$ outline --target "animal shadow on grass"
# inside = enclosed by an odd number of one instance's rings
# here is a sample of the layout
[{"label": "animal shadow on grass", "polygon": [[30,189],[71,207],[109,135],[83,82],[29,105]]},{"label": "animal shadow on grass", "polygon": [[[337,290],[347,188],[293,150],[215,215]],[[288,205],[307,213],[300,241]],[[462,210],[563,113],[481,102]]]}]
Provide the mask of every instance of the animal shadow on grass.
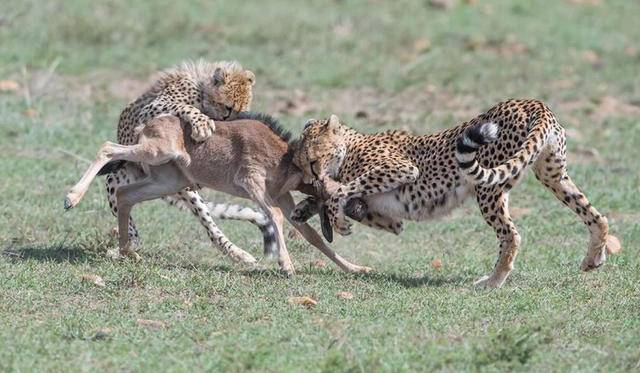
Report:
[{"label": "animal shadow on grass", "polygon": [[360,274],[359,277],[366,280],[372,280],[375,282],[394,282],[406,288],[431,287],[436,287],[445,286],[451,284],[463,284],[467,279],[463,277],[459,276],[446,277],[441,275],[437,276],[423,275],[413,276],[394,273],[374,273]]},{"label": "animal shadow on grass", "polygon": [[[435,275],[409,275],[394,273],[389,273],[377,272],[358,274],[351,274],[343,272],[337,268],[318,269],[308,266],[298,265],[295,276],[307,275],[317,277],[345,277],[356,278],[366,281],[383,283],[393,282],[397,283],[406,288],[431,287],[436,287],[445,286],[451,284],[464,284],[471,280],[469,277],[457,275],[448,277],[439,274]],[[234,273],[241,276],[256,278],[277,277],[285,279],[289,277],[277,268],[265,263],[259,264],[259,267],[253,268],[244,267],[240,265],[231,263],[219,263],[213,264],[181,260],[167,261],[166,259],[154,258],[159,261],[164,263],[160,265],[166,269],[178,269]]]},{"label": "animal shadow on grass", "polygon": [[2,255],[14,261],[33,260],[45,262],[66,263],[76,264],[79,263],[85,263],[94,261],[96,257],[96,253],[78,246],[70,246],[63,244],[51,244],[36,243],[18,246],[11,245],[5,246],[2,250]]},{"label": "animal shadow on grass", "polygon": [[431,287],[436,287],[445,286],[449,284],[463,284],[470,279],[463,276],[456,276],[430,275],[426,274],[422,275],[413,275],[389,272],[374,272],[358,274],[353,274],[345,273],[337,269],[316,269],[307,267],[297,273],[321,276],[347,276],[360,279],[364,281],[383,283],[394,282],[406,288]]},{"label": "animal shadow on grass", "polygon": [[261,266],[255,268],[243,267],[242,265],[230,263],[231,264],[212,264],[188,262],[180,261],[182,262],[168,263],[164,264],[162,267],[169,270],[176,269],[194,270],[203,271],[210,271],[224,273],[233,273],[242,276],[254,278],[273,278],[273,277],[285,279],[289,277],[288,275],[277,268],[273,268]]},{"label": "animal shadow on grass", "polygon": [[271,268],[273,264],[260,263],[255,267],[246,266],[233,262],[227,258],[220,258],[218,263],[211,263],[204,260],[200,261],[196,259],[187,259],[169,256],[165,256],[160,253],[144,253],[143,260],[168,270],[172,270],[176,269],[183,270],[210,271],[224,273],[234,273],[238,275],[250,277],[267,277],[274,276],[286,278],[286,274],[275,268]]}]

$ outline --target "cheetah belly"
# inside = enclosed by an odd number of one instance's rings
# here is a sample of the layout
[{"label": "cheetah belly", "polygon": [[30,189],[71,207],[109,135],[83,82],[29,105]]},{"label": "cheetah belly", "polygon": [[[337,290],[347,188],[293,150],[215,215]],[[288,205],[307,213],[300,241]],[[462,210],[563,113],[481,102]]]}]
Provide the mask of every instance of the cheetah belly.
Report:
[{"label": "cheetah belly", "polygon": [[413,198],[406,191],[399,189],[392,191],[373,195],[365,197],[369,211],[376,212],[383,215],[399,219],[404,219],[418,221],[427,220],[440,217],[446,214],[463,203],[469,195],[470,188],[466,184],[445,192],[430,199],[425,197],[417,198]]}]

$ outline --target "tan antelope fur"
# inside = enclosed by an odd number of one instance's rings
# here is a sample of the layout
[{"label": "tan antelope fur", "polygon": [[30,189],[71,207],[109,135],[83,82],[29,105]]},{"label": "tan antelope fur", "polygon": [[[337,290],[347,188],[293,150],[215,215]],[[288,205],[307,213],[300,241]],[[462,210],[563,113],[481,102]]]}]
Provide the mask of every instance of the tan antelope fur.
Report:
[{"label": "tan antelope fur", "polygon": [[[119,232],[119,247],[121,255],[139,256],[130,248],[130,239],[127,233],[130,211],[135,204],[177,193],[188,187],[206,187],[236,196],[250,199],[260,206],[275,230],[279,264],[281,269],[288,274],[294,274],[294,269],[283,238],[283,224],[285,217],[300,232],[305,239],[347,272],[369,272],[370,268],[352,264],[330,249],[310,225],[291,221],[289,216],[295,205],[290,191],[299,190],[309,194],[315,194],[314,188],[302,182],[302,171],[293,164],[294,146],[287,141],[288,137],[273,122],[248,119],[227,122],[216,122],[216,131],[202,142],[192,141],[190,125],[171,115],[162,115],[149,121],[141,131],[138,143],[134,145],[122,145],[107,141],[100,147],[95,160],[88,168],[78,183],[72,187],[65,199],[65,208],[72,208],[79,203],[93,179],[109,162],[124,161],[140,164],[145,176],[135,183],[121,186],[117,191],[117,212]],[[216,226],[209,214],[205,212],[200,219],[208,231],[211,239],[221,251],[236,261],[248,264],[255,264],[255,258],[229,241]],[[195,210],[199,205],[200,201],[194,201]]]}]

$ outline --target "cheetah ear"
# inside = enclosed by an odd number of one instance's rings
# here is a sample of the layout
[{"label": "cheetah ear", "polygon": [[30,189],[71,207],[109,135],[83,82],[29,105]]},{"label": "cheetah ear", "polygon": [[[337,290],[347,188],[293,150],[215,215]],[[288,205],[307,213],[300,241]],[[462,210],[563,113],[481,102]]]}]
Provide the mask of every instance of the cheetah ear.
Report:
[{"label": "cheetah ear", "polygon": [[309,119],[305,122],[304,127],[304,129],[306,129],[313,124],[316,120],[314,119]]},{"label": "cheetah ear", "polygon": [[214,86],[219,86],[223,84],[224,84],[225,80],[224,74],[222,68],[218,67],[219,68],[216,68],[213,75],[212,80]]},{"label": "cheetah ear", "polygon": [[337,115],[332,114],[330,117],[328,124],[328,129],[333,130],[337,129],[340,125],[340,121]]},{"label": "cheetah ear", "polygon": [[255,83],[255,76],[253,72],[249,70],[245,70],[245,75],[247,79],[250,83],[253,86]]}]

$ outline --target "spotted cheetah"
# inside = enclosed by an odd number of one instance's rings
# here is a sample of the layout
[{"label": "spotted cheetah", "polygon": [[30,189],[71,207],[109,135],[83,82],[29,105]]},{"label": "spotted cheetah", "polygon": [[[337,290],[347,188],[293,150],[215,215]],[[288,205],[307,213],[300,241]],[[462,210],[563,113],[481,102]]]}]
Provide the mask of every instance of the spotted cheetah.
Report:
[{"label": "spotted cheetah", "polygon": [[[215,128],[215,120],[224,120],[236,118],[238,113],[249,110],[252,99],[252,90],[255,83],[255,75],[250,71],[245,69],[237,62],[222,61],[213,63],[201,60],[196,62],[185,62],[180,66],[162,72],[158,80],[153,83],[151,88],[124,109],[120,116],[117,131],[118,144],[132,145],[137,143],[139,134],[146,123],[157,116],[170,114],[175,115],[191,125],[191,137],[197,141],[202,141],[212,134]],[[218,205],[211,209],[202,210],[202,206],[208,206],[196,191],[187,189],[175,195],[165,198],[170,204],[190,210],[200,218],[206,212],[210,212],[214,217],[247,220],[259,226],[265,239],[265,253],[275,250],[274,232],[269,228],[264,215],[251,209],[230,205]],[[137,166],[128,163],[127,167],[118,167],[106,176],[106,187],[110,208],[113,214],[117,216],[116,193],[119,187],[132,183],[146,176]],[[133,220],[129,220],[128,233],[135,247],[139,242],[139,235]],[[117,250],[111,250],[108,255],[117,256]]]},{"label": "spotted cheetah", "polygon": [[[512,270],[521,240],[508,211],[509,192],[523,176],[526,168],[532,165],[536,178],[563,203],[576,213],[587,226],[590,233],[590,242],[581,269],[586,271],[600,266],[606,260],[606,250],[614,251],[621,243],[609,233],[607,219],[596,210],[568,176],[566,165],[566,140],[565,131],[548,107],[538,100],[510,100],[499,104],[470,121],[433,135],[416,136],[398,131],[370,134],[360,133],[346,126],[334,115],[324,120],[311,120],[306,123],[294,161],[303,170],[305,183],[334,179],[342,184],[333,190],[329,199],[325,201],[327,219],[341,235],[350,235],[350,222],[346,220],[344,209],[348,201],[361,198],[366,202],[368,214],[360,221],[366,225],[387,230],[397,234],[401,232],[403,219],[420,221],[440,216],[458,206],[469,196],[475,197],[485,221],[494,229],[500,242],[498,258],[492,273],[477,280],[476,285],[486,287],[501,287]],[[298,205],[292,216],[302,220],[310,215],[304,210],[315,204],[307,200]]]}]

